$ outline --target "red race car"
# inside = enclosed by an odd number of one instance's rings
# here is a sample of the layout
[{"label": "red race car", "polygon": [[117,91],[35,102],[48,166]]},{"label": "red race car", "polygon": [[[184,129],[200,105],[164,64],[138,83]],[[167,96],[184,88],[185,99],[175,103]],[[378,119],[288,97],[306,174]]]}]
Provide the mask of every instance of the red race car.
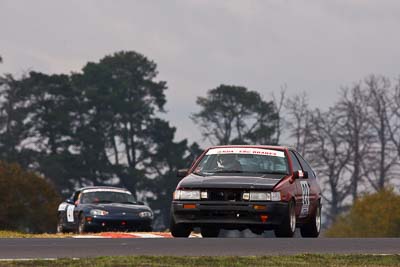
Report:
[{"label": "red race car", "polygon": [[178,176],[183,178],[179,183],[174,194],[171,209],[171,222],[170,229],[173,237],[188,237],[195,226],[200,228],[203,237],[217,237],[221,229],[232,229],[243,230],[249,228],[252,232],[260,234],[267,230],[274,230],[276,237],[293,237],[296,227],[299,227],[302,237],[318,237],[321,226],[321,192],[314,171],[298,152],[291,148],[276,146],[217,146],[206,149],[190,169],[178,170]]}]

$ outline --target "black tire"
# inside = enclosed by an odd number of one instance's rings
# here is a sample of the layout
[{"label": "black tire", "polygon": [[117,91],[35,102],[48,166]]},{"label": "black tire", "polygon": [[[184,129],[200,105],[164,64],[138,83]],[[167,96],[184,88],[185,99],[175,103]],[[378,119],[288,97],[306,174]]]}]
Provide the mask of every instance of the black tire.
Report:
[{"label": "black tire", "polygon": [[296,223],[295,206],[294,201],[290,201],[288,207],[287,213],[282,222],[279,226],[274,229],[275,236],[278,237],[293,237],[295,232],[296,227]]},{"label": "black tire", "polygon": [[319,202],[318,205],[315,211],[315,212],[309,221],[300,228],[301,236],[307,238],[316,238],[319,236],[321,227],[321,205]]},{"label": "black tire", "polygon": [[177,237],[188,238],[192,231],[192,229],[190,226],[183,224],[176,224],[173,218],[173,216],[171,216],[170,228],[171,234],[173,237]]},{"label": "black tire", "polygon": [[220,229],[216,227],[204,226],[206,227],[201,227],[201,234],[203,238],[209,238],[218,237],[220,232]]},{"label": "black tire", "polygon": [[57,227],[56,232],[59,233],[65,233],[69,232],[64,226],[64,219],[62,215],[60,215],[58,216]]},{"label": "black tire", "polygon": [[85,214],[80,214],[79,219],[77,230],[77,231],[79,234],[83,234],[88,232],[88,228],[86,224],[86,219],[84,215]]}]

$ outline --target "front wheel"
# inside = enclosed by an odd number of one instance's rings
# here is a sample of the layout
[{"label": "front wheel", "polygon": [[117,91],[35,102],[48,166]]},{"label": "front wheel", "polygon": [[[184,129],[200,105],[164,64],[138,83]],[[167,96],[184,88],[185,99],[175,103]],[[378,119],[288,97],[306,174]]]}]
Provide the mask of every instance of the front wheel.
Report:
[{"label": "front wheel", "polygon": [[173,218],[173,216],[171,216],[170,228],[171,234],[174,237],[186,237],[186,239],[190,235],[192,230],[190,226],[183,224],[176,224]]},{"label": "front wheel", "polygon": [[320,232],[321,226],[321,205],[319,202],[318,205],[314,214],[309,222],[305,224],[300,228],[301,236],[303,237],[310,238],[314,238],[318,237]]},{"label": "front wheel", "polygon": [[78,233],[81,234],[88,232],[88,227],[86,225],[86,219],[84,215],[82,213],[79,217],[78,229]]},{"label": "front wheel", "polygon": [[295,208],[294,201],[290,201],[288,207],[287,213],[284,218],[282,222],[278,227],[274,229],[275,236],[278,237],[293,237],[295,232],[296,226],[296,221]]}]

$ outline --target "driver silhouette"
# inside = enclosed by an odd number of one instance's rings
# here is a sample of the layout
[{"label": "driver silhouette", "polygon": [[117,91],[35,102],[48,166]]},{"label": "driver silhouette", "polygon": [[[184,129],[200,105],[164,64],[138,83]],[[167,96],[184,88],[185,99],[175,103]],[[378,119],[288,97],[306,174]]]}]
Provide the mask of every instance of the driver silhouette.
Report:
[{"label": "driver silhouette", "polygon": [[218,167],[224,169],[228,170],[241,171],[242,169],[240,162],[237,160],[235,155],[233,154],[221,154],[223,155],[218,155],[217,162]]}]

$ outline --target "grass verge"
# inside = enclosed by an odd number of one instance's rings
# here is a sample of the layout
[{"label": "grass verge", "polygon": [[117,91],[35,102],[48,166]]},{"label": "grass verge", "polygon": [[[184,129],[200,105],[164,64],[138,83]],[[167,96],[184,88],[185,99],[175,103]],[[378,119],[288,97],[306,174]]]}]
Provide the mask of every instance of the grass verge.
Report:
[{"label": "grass verge", "polygon": [[194,266],[198,267],[207,266],[261,266],[355,266],[400,266],[400,255],[336,255],[307,254],[303,255],[283,256],[268,256],[230,257],[185,257],[163,256],[135,256],[113,257],[103,257],[79,259],[36,260],[12,261],[4,261],[0,262],[0,266],[96,266]]},{"label": "grass verge", "polygon": [[4,230],[0,231],[0,238],[61,238],[70,237],[74,235],[72,234],[49,234],[45,233],[41,234],[33,234],[25,233],[14,231],[7,231]]}]

